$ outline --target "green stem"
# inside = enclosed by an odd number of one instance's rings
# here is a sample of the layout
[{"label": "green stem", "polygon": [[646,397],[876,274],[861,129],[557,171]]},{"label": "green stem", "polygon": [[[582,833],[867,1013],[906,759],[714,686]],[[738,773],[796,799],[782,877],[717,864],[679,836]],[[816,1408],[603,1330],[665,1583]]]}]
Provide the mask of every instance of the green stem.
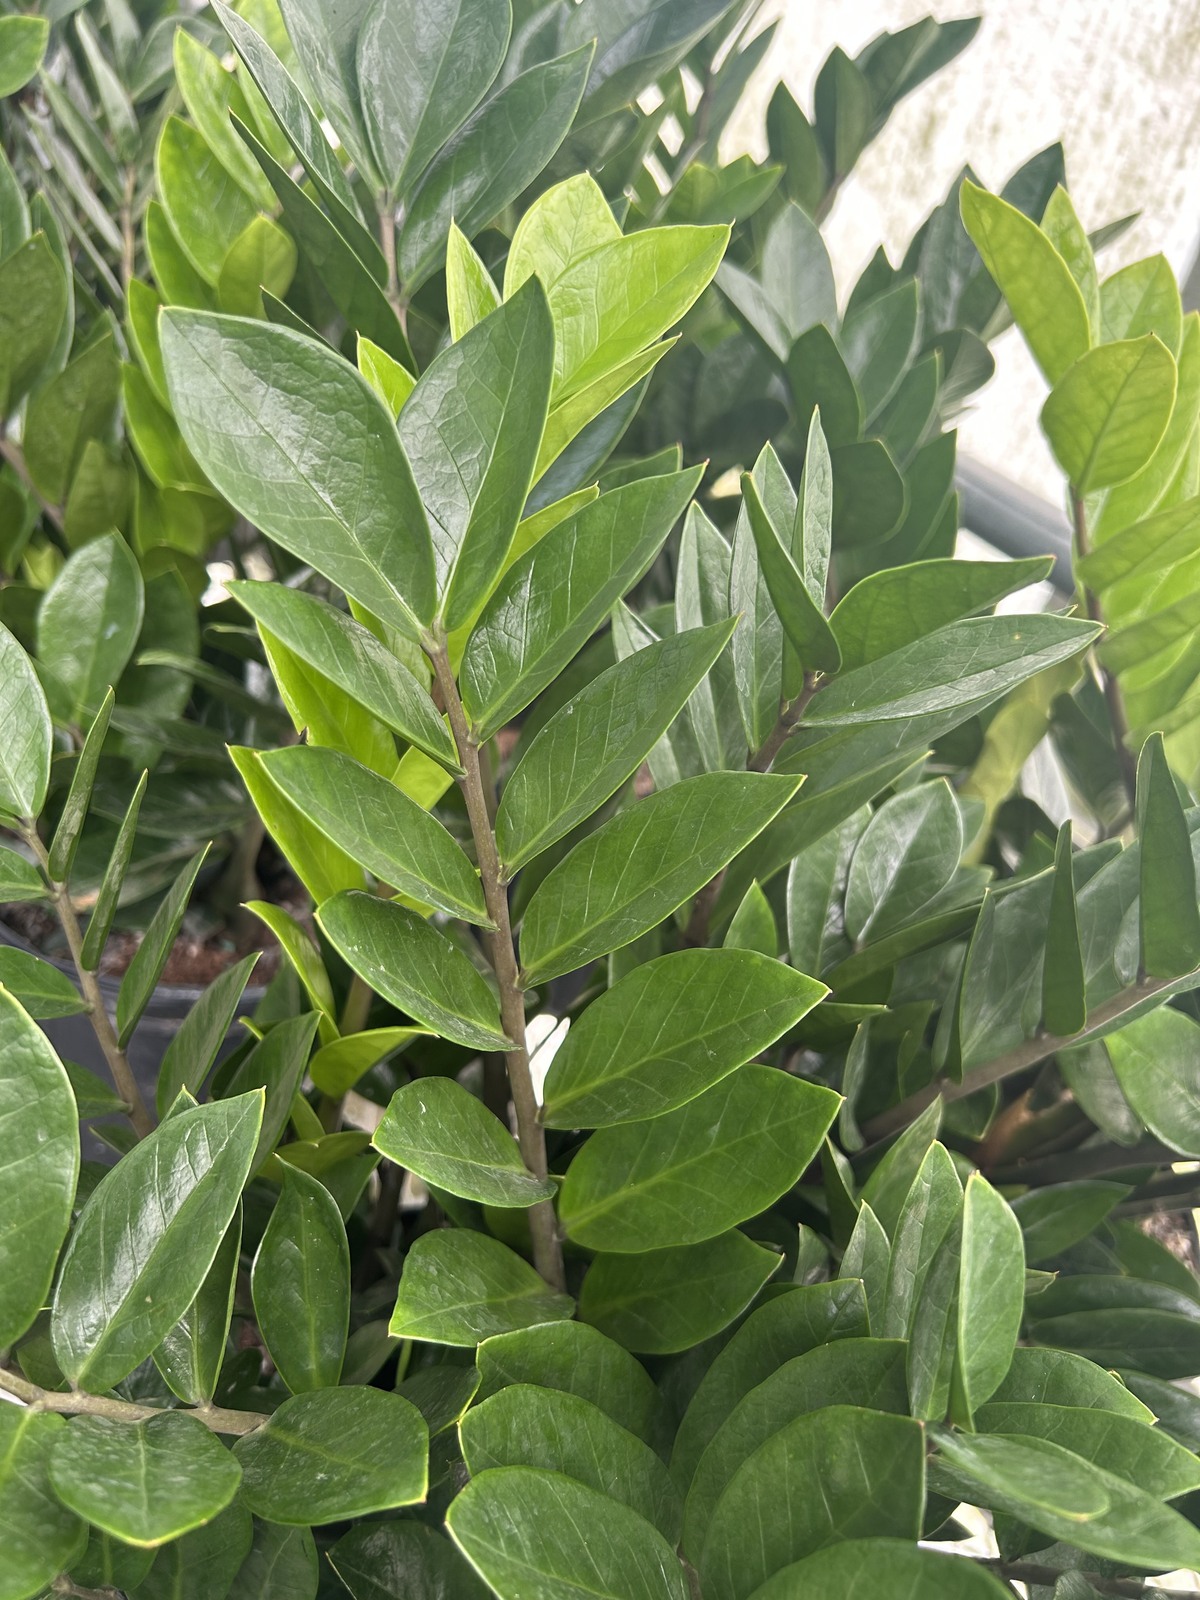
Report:
[{"label": "green stem", "polygon": [[[149,1420],[163,1413],[164,1409],[126,1401],[109,1396],[97,1396],[78,1391],[60,1392],[47,1390],[6,1369],[0,1369],[0,1389],[19,1400],[33,1410],[75,1415],[86,1414],[121,1422],[136,1423]],[[209,1404],[187,1409],[185,1414],[195,1418],[212,1431],[224,1435],[239,1436],[251,1433],[270,1419],[264,1414],[226,1409]]]},{"label": "green stem", "polygon": [[64,534],[63,514],[38,491],[29,474],[21,448],[9,439],[0,438],[0,456],[11,468],[24,487],[36,501],[42,513],[53,525],[60,534]]},{"label": "green stem", "polygon": [[[488,945],[499,990],[501,1021],[510,1047],[504,1054],[517,1124],[518,1142],[526,1167],[536,1178],[545,1179],[548,1171],[545,1141],[533,1084],[525,1028],[524,1004],[506,894],[493,828],[494,787],[485,776],[486,767],[469,728],[444,642],[429,652],[464,772],[460,782],[468,813],[487,911],[496,928],[488,936]],[[542,1201],[527,1210],[535,1264],[546,1282],[560,1291],[565,1288],[565,1272],[554,1207],[550,1201]]]},{"label": "green stem", "polygon": [[406,312],[400,289],[397,260],[395,208],[391,196],[385,193],[378,197],[377,208],[380,242],[387,272],[386,297],[402,327],[406,325]]}]

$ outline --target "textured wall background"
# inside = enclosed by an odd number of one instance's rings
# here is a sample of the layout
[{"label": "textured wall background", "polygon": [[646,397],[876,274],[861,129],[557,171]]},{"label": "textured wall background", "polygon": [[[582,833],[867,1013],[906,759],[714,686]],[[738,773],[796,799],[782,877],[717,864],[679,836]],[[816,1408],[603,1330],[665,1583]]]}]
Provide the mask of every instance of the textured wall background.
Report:
[{"label": "textured wall background", "polygon": [[[980,9],[985,22],[966,53],[903,104],[859,164],[831,214],[826,233],[844,291],[880,241],[897,260],[912,234],[966,161],[993,188],[1028,156],[1059,137],[1065,145],[1069,187],[1088,227],[1140,209],[1140,221],[1100,262],[1104,272],[1161,248],[1181,276],[1190,267],[1200,235],[1200,0],[979,0],[956,5],[933,0],[774,0],[769,14],[780,19],[775,41],[732,133],[729,154],[748,148],[762,154],[765,101],[776,79],[784,77],[807,110],[819,64],[835,42],[852,55],[882,28],[896,29],[931,13],[942,19]],[[961,429],[962,448],[1057,502],[1060,479],[1038,431],[1037,415],[1046,391],[1018,336],[1010,332],[994,345],[998,373]]]}]

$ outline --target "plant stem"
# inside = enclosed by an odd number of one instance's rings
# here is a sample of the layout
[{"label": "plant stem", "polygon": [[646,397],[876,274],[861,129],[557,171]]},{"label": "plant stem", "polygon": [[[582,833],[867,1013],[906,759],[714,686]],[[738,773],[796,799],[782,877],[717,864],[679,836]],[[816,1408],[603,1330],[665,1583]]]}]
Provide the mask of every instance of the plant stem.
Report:
[{"label": "plant stem", "polygon": [[385,193],[378,197],[377,212],[381,247],[387,270],[386,297],[403,329],[406,322],[405,307],[400,291],[397,262],[395,208],[391,196]]},{"label": "plant stem", "polygon": [[[31,1409],[72,1415],[87,1414],[121,1422],[136,1423],[161,1415],[166,1408],[146,1406],[107,1396],[96,1396],[79,1391],[59,1392],[46,1390],[5,1369],[0,1369],[0,1389],[20,1400]],[[214,1432],[227,1435],[246,1435],[270,1420],[266,1414],[225,1409],[210,1404],[194,1408],[187,1408],[185,1414],[192,1416]]]},{"label": "plant stem", "polygon": [[[1136,802],[1136,759],[1129,745],[1130,728],[1121,690],[1116,676],[1092,652],[1105,700],[1123,782],[1132,812]],[[1071,502],[1076,556],[1080,560],[1090,552],[1090,540],[1084,500],[1072,487]],[[1103,611],[1095,594],[1085,584],[1081,589],[1084,606],[1089,619],[1104,626]]]},{"label": "plant stem", "polygon": [[1089,1016],[1083,1030],[1072,1036],[1058,1036],[1042,1033],[966,1074],[960,1083],[936,1081],[869,1121],[862,1130],[868,1142],[876,1142],[900,1131],[912,1122],[939,1096],[947,1102],[963,1098],[1041,1062],[1060,1050],[1080,1043],[1098,1027],[1117,1020],[1127,1012],[1154,995],[1172,986],[1178,979],[1141,980],[1096,1008]]},{"label": "plant stem", "polygon": [[1157,1141],[1150,1140],[1131,1146],[1093,1145],[996,1168],[988,1174],[994,1184],[1021,1184],[1033,1188],[1109,1173],[1119,1172],[1141,1167],[1151,1167],[1180,1160],[1179,1154]]},{"label": "plant stem", "polygon": [[[524,999],[513,939],[507,896],[493,830],[494,787],[485,776],[485,760],[471,734],[443,640],[430,654],[464,774],[460,781],[471,827],[486,907],[495,928],[486,938],[499,989],[501,1021],[510,1046],[504,1055],[516,1118],[518,1142],[527,1170],[544,1180],[548,1172],[545,1141],[534,1090],[525,1031]],[[561,1290],[566,1286],[562,1252],[552,1202],[542,1201],[527,1210],[536,1268],[552,1287]]]},{"label": "plant stem", "polygon": [[60,534],[65,533],[62,513],[38,491],[29,474],[21,448],[9,439],[0,439],[0,456],[9,465],[24,487],[35,499],[42,512]]},{"label": "plant stem", "polygon": [[92,1027],[113,1079],[114,1085],[127,1107],[127,1114],[140,1139],[154,1131],[155,1122],[146,1105],[125,1053],[120,1045],[107,1010],[97,976],[85,966],[82,954],[83,938],[67,885],[55,881],[50,872],[49,857],[32,820],[21,826],[22,837],[33,852],[51,888],[58,917],[69,947]]},{"label": "plant stem", "polygon": [[135,274],[136,246],[133,211],[137,177],[135,168],[131,166],[126,171],[123,200],[120,211],[120,220],[122,236],[121,277],[122,288],[127,298],[130,283]]},{"label": "plant stem", "polygon": [[[1053,1588],[1063,1575],[1062,1570],[1023,1561],[1008,1562],[993,1558],[974,1558],[980,1566],[990,1569],[1006,1579],[1035,1587]],[[1091,1572],[1080,1572],[1080,1576],[1099,1594],[1138,1597],[1147,1594],[1142,1579],[1121,1579],[1104,1576]]]}]

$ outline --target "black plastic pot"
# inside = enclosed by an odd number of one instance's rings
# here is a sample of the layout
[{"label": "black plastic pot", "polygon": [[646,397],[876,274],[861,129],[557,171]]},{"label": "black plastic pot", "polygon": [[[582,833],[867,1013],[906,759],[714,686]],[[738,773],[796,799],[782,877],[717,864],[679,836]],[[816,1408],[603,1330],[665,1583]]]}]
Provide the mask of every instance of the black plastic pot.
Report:
[{"label": "black plastic pot", "polygon": [[[161,984],[156,988],[125,1052],[146,1102],[153,1106],[159,1070],[166,1048],[191,1008],[205,990],[195,985]],[[41,1022],[41,1027],[60,1056],[92,1071],[105,1082],[109,1082],[109,1072],[88,1017],[82,1014]],[[75,983],[73,966],[46,955],[0,920],[0,943],[43,958]],[[84,1131],[84,1157],[91,1159],[112,1159],[111,1149]],[[100,976],[99,983],[111,1016],[115,1012],[120,979]],[[261,986],[251,985],[244,992],[242,1009],[253,1009],[265,992]],[[241,1034],[236,1022],[228,1033],[221,1054],[233,1048]]]}]

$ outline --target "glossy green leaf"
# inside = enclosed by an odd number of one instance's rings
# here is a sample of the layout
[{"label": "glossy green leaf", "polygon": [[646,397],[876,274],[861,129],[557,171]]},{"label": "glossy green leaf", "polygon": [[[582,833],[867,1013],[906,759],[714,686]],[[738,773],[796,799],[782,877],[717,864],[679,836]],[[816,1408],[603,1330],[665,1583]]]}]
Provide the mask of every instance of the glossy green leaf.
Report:
[{"label": "glossy green leaf", "polygon": [[30,659],[10,631],[0,625],[0,811],[14,818],[36,818],[43,804],[49,781],[52,728],[44,694]]},{"label": "glossy green leaf", "polygon": [[865,666],[843,674],[814,697],[804,716],[807,725],[846,726],[913,717],[993,700],[1038,671],[1079,654],[1097,634],[1095,624],[1053,615],[971,618],[950,624]]},{"label": "glossy green leaf", "polygon": [[948,1412],[957,1346],[957,1306],[961,1261],[961,1224],[956,1216],[929,1260],[923,1281],[913,1300],[908,1341],[907,1368],[911,1415],[925,1421],[941,1420]]},{"label": "glossy green leaf", "polygon": [[262,921],[275,937],[289,963],[296,973],[309,1000],[320,1014],[322,1038],[336,1035],[335,1008],[332,986],[321,955],[312,938],[289,913],[281,907],[267,902],[249,901],[245,907]]},{"label": "glossy green leaf", "polygon": [[775,816],[799,786],[796,778],[759,774],[713,773],[690,779],[636,803],[583,840],[536,890],[523,918],[520,953],[527,983],[535,983],[582,966],[591,958],[629,944],[696,893]]},{"label": "glossy green leaf", "polygon": [[319,1525],[363,1516],[423,1500],[427,1484],[428,1432],[419,1412],[400,1396],[373,1387],[358,1385],[344,1388],[321,1389],[289,1398],[273,1413],[266,1425],[238,1440],[233,1453],[243,1472],[241,1499],[255,1515],[286,1526]]},{"label": "glossy green leaf", "polygon": [[456,1497],[446,1518],[451,1536],[500,1600],[686,1600],[688,1591],[683,1571],[673,1549],[645,1518],[605,1494],[559,1473],[524,1467],[506,1467],[487,1471],[476,1478]]},{"label": "glossy green leaf", "polygon": [[604,1254],[594,1259],[583,1282],[578,1315],[632,1351],[647,1354],[669,1354],[687,1349],[727,1326],[748,1304],[779,1267],[779,1257],[735,1230],[703,1242],[628,1255]]},{"label": "glossy green leaf", "polygon": [[700,1458],[687,1495],[683,1547],[696,1559],[703,1549],[708,1527],[723,1495],[740,1468],[771,1438],[798,1418],[829,1406],[857,1405],[878,1412],[905,1415],[907,1408],[903,1345],[900,1341],[847,1337],[790,1356],[745,1395],[724,1420]]},{"label": "glossy green leaf", "polygon": [[40,1594],[82,1554],[87,1543],[87,1528],[56,1496],[48,1474],[51,1452],[68,1425],[63,1417],[5,1403],[0,1408],[0,1595],[6,1600],[23,1600]]},{"label": "glossy green leaf", "polygon": [[886,936],[913,919],[944,890],[958,866],[964,843],[961,811],[948,783],[935,782],[904,791],[884,803],[872,818],[859,841],[850,864],[845,901],[845,931],[857,946]]},{"label": "glossy green leaf", "polygon": [[488,98],[432,161],[410,203],[398,244],[400,274],[411,292],[440,264],[452,220],[469,239],[520,194],[539,174],[562,143],[577,110],[591,62],[593,45],[585,44],[565,55],[530,66]]},{"label": "glossy green leaf", "polygon": [[544,1121],[553,1128],[635,1122],[683,1105],[769,1046],[813,1008],[825,991],[816,981],[751,951],[694,950],[675,952],[639,966],[584,1011],[557,1052],[546,1079]]},{"label": "glossy green leaf", "polygon": [[49,891],[43,878],[35,865],[15,850],[5,846],[0,848],[0,903],[17,903],[48,899]]},{"label": "glossy green leaf", "polygon": [[496,1239],[473,1231],[442,1229],[422,1235],[407,1252],[390,1330],[394,1336],[469,1347],[494,1335],[570,1317],[575,1307],[568,1296],[551,1291],[530,1265]]},{"label": "glossy green leaf", "polygon": [[621,237],[621,230],[602,189],[590,173],[580,173],[550,187],[527,208],[513,235],[505,265],[504,294],[510,297],[528,277],[537,274],[548,293],[567,268],[584,254]]},{"label": "glossy green leaf", "polygon": [[960,189],[962,220],[1049,383],[1057,385],[1074,362],[1086,353],[1092,340],[1086,304],[1066,262],[1034,221],[1011,204],[965,180]]},{"label": "glossy green leaf", "polygon": [[519,1384],[507,1387],[468,1411],[458,1428],[464,1459],[472,1478],[496,1468],[525,1467],[561,1473],[629,1507],[651,1522],[671,1545],[678,1541],[683,1506],[666,1466],[650,1447],[585,1398],[556,1389]]},{"label": "glossy green leaf", "polygon": [[467,957],[442,933],[407,908],[363,894],[349,893],[335,896],[321,907],[317,917],[321,928],[354,971],[387,999],[439,1034],[476,1049],[505,1050],[509,1044],[501,1028],[497,1002],[489,986]]},{"label": "glossy green leaf", "polygon": [[402,1049],[429,1030],[419,1028],[377,1028],[350,1035],[330,1042],[317,1051],[309,1064],[309,1072],[315,1086],[324,1093],[336,1098],[348,1092],[363,1074],[387,1056]]},{"label": "glossy green leaf", "polygon": [[891,1253],[888,1268],[885,1308],[880,1329],[889,1338],[906,1338],[932,1259],[961,1213],[963,1193],[962,1183],[946,1147],[937,1141],[930,1145],[905,1197],[894,1227]]},{"label": "glossy green leaf", "polygon": [[433,1528],[410,1519],[358,1524],[327,1552],[330,1563],[355,1600],[487,1600],[489,1591],[448,1538]]},{"label": "glossy green leaf", "polygon": [[567,1235],[592,1250],[633,1253],[695,1243],[718,1235],[765,1210],[798,1179],[816,1155],[839,1104],[833,1093],[772,1068],[747,1064],[678,1109],[645,1122],[627,1123],[596,1132],[572,1161],[560,1197],[560,1216]]},{"label": "glossy green leaf", "polygon": [[198,875],[207,853],[206,845],[184,867],[157,908],[123,977],[117,999],[116,1016],[118,1039],[122,1049],[126,1045],[151,998],[175,942]]},{"label": "glossy green leaf", "polygon": [[782,1569],[752,1594],[751,1600],[790,1600],[801,1594],[808,1600],[873,1600],[882,1592],[907,1593],[925,1600],[1007,1600],[1007,1589],[977,1561],[939,1553],[891,1539],[870,1538],[834,1544],[798,1563]]},{"label": "glossy green leaf", "polygon": [[319,1582],[318,1554],[310,1529],[286,1528],[278,1524],[257,1520],[254,1525],[254,1537],[250,1551],[237,1572],[231,1592],[250,1600],[316,1600]]},{"label": "glossy green leaf", "polygon": [[274,194],[257,164],[237,135],[230,119],[230,110],[244,111],[244,99],[237,80],[221,63],[218,57],[184,28],[175,32],[173,59],[176,81],[188,112],[208,147],[258,209],[270,211],[274,204]]},{"label": "glossy green leaf", "polygon": [[479,740],[485,739],[514,717],[563,670],[603,620],[613,605],[644,573],[699,483],[700,469],[632,482],[599,497],[553,528],[506,572],[470,637],[463,660],[460,684],[464,704]]},{"label": "glossy green leaf", "polygon": [[357,363],[359,369],[393,416],[397,416],[415,386],[416,379],[404,366],[384,349],[366,336],[359,334],[356,347]]},{"label": "glossy green leaf", "polygon": [[537,283],[530,283],[458,341],[447,347],[424,372],[399,416],[400,438],[430,520],[441,617],[449,630],[474,618],[499,576],[531,486],[548,407],[555,348],[554,332],[544,295]]},{"label": "glossy green leaf", "polygon": [[43,231],[38,231],[0,264],[0,414],[9,415],[37,379],[56,346],[67,308],[67,286],[65,274]]},{"label": "glossy green leaf", "polygon": [[39,1021],[74,1015],[86,1009],[77,989],[65,973],[45,960],[31,953],[14,947],[0,946],[0,983],[29,1015]]},{"label": "glossy green leaf", "polygon": [[[217,488],[249,519],[301,559],[309,562],[379,617],[413,638],[433,615],[434,585],[432,545],[410,468],[390,418],[359,373],[328,348],[283,328],[173,309],[163,314],[163,351],[173,403],[185,438]],[[334,436],[321,421],[336,410],[339,425]]]},{"label": "glossy green leaf", "polygon": [[507,0],[444,0],[434,9],[417,14],[397,0],[378,0],[366,17],[357,44],[357,83],[370,142],[386,187],[395,193],[410,189],[423,170],[472,112],[495,78],[508,44],[512,16]]},{"label": "glossy green leaf", "polygon": [[250,1169],[262,1115],[262,1095],[247,1095],[178,1112],[139,1144],[100,1183],[85,1206],[65,1253],[54,1300],[51,1330],[56,1358],[70,1381],[103,1390],[120,1381],[153,1351],[195,1298],[216,1255]]},{"label": "glossy green leaf", "polygon": [[87,441],[108,432],[120,392],[120,364],[112,335],[106,332],[32,395],[27,408],[22,443],[27,470],[37,490],[54,505],[63,504]]},{"label": "glossy green leaf", "polygon": [[79,1129],[70,1081],[50,1044],[9,991],[0,987],[0,1212],[9,1220],[0,1235],[0,1278],[5,1286],[0,1305],[0,1340],[9,1347],[25,1332],[47,1299],[59,1250],[69,1227],[79,1168]]},{"label": "glossy green leaf", "polygon": [[992,1398],[995,1403],[1039,1404],[1068,1407],[1092,1407],[1130,1417],[1147,1424],[1152,1422],[1154,1413],[1113,1374],[1076,1354],[1042,1348],[1019,1346],[1014,1352],[1008,1374]]},{"label": "glossy green leaf", "polygon": [[81,961],[84,969],[94,971],[100,964],[115,915],[134,847],[138,820],[149,774],[143,771],[133,792],[123,817],[105,868],[104,873],[83,938]]},{"label": "glossy green leaf", "polygon": [[251,1173],[257,1173],[268,1155],[275,1149],[285,1129],[306,1067],[318,1020],[316,1012],[308,1012],[276,1023],[242,1061],[227,1084],[223,1085],[226,1097],[261,1088],[266,1095],[261,1129],[251,1164]]},{"label": "glossy green leaf", "polygon": [[312,85],[325,113],[337,131],[339,139],[373,191],[381,188],[380,175],[376,172],[359,97],[357,82],[357,43],[369,11],[367,0],[356,0],[333,9],[311,0],[284,0],[280,7],[288,36],[308,82]]},{"label": "glossy green leaf", "polygon": [[592,1403],[629,1433],[659,1448],[667,1420],[663,1400],[645,1369],[624,1348],[585,1323],[560,1320],[486,1338],[475,1353],[480,1375],[479,1400],[484,1400],[511,1385],[535,1385],[575,1395]]},{"label": "glossy green leaf", "polygon": [[173,115],[164,123],[156,151],[155,167],[158,195],[179,246],[191,266],[205,283],[216,287],[223,263],[236,239],[255,220],[255,206],[239,183],[233,178],[197,128]]},{"label": "glossy green leaf", "polygon": [[[705,1594],[716,1600],[746,1600],[770,1575],[832,1542],[866,1536],[917,1539],[924,1505],[924,1437],[919,1425],[907,1418],[845,1406],[836,1406],[801,1415],[767,1440],[735,1473],[713,1512],[699,1564]],[[794,1482],[811,1483],[815,1492],[797,1497]]]},{"label": "glossy green leaf", "polygon": [[1157,1499],[1168,1500],[1200,1487],[1200,1461],[1159,1428],[1097,1408],[1025,1403],[990,1403],[980,1409],[976,1424],[981,1433],[1030,1437],[1048,1440],[1142,1489]]},{"label": "glossy green leaf", "polygon": [[1056,845],[1054,883],[1051,896],[1042,982],[1042,1019],[1049,1032],[1063,1037],[1081,1031],[1086,1021],[1085,979],[1075,898],[1071,825],[1068,821],[1060,831]]},{"label": "glossy green leaf", "polygon": [[[822,610],[822,603],[809,592],[808,574],[802,571],[795,557],[804,558],[804,551],[790,549],[792,532],[776,525],[760,497],[754,476],[745,472],[742,477],[742,489],[764,579],[790,642],[807,668],[836,672],[840,664],[840,650]],[[806,457],[806,481],[801,485],[802,505],[797,518],[806,518],[804,507],[815,492],[810,474],[811,459]],[[827,452],[824,457],[825,477],[824,482],[827,507],[832,491]],[[819,420],[814,413],[813,427],[819,432]]]},{"label": "glossy green leaf", "polygon": [[350,1307],[350,1256],[344,1225],[336,1202],[322,1183],[297,1167],[284,1168],[281,1190],[254,1260],[251,1283],[256,1320],[267,1349],[280,1376],[294,1394],[336,1386],[340,1378],[348,1331]]},{"label": "glossy green leaf", "polygon": [[751,884],[733,917],[722,943],[724,948],[747,949],[758,952],[773,960],[779,955],[778,938],[773,910],[760,886],[756,882]]},{"label": "glossy green leaf", "polygon": [[539,731],[504,788],[496,825],[498,849],[507,870],[512,872],[591,815],[634,772],[673,721],[723,649],[734,628],[729,621],[662,639],[600,673]]},{"label": "glossy green leaf", "polygon": [[253,1543],[253,1519],[239,1498],[213,1521],[166,1545],[158,1554],[148,1574],[133,1591],[136,1600],[210,1600],[229,1594],[234,1580]]},{"label": "glossy green leaf", "polygon": [[[48,870],[52,881],[68,882],[83,825],[90,805],[100,758],[110,722],[115,693],[110,689],[103,699],[87,733],[72,774],[71,784],[56,827],[49,850]],[[9,896],[5,898],[27,898],[27,895]]]},{"label": "glossy green leaf", "polygon": [[450,1078],[428,1077],[407,1084],[395,1093],[373,1138],[374,1146],[390,1159],[436,1187],[482,1204],[523,1208],[554,1195],[555,1185],[526,1171],[513,1136],[482,1102]]},{"label": "glossy green leaf", "polygon": [[263,291],[278,298],[286,294],[294,278],[298,260],[296,248],[289,234],[268,218],[260,216],[254,219],[233,243],[222,265],[217,284],[218,297],[222,310],[235,315],[259,318],[264,316]]},{"label": "glossy green leaf", "polygon": [[1055,456],[1077,494],[1083,494],[1123,483],[1144,467],[1158,445],[1169,422],[1176,394],[1176,367],[1169,351],[1154,334],[1103,346],[1080,357],[1055,386],[1042,409],[1041,422]]},{"label": "glossy green leaf", "polygon": [[970,1412],[992,1396],[1007,1372],[1020,1330],[1023,1309],[1025,1260],[1021,1228],[1009,1206],[980,1174],[974,1172],[965,1185],[958,1303],[958,1381]]},{"label": "glossy green leaf", "polygon": [[287,648],[349,694],[378,719],[454,772],[459,768],[453,740],[423,685],[367,628],[329,604],[303,592],[275,583],[234,581],[229,584],[230,591],[252,616]]},{"label": "glossy green leaf", "polygon": [[1098,340],[1101,335],[1101,305],[1099,284],[1093,247],[1065,188],[1060,183],[1051,195],[1041,219],[1041,229],[1068,267],[1079,288],[1085,304],[1092,334]]},{"label": "glossy green leaf", "polygon": [[1160,978],[1178,977],[1200,966],[1200,913],[1188,823],[1167,762],[1161,734],[1152,734],[1140,752],[1137,777],[1137,830],[1140,843],[1140,932],[1141,966],[1148,975]]},{"label": "glossy green leaf", "polygon": [[858,306],[848,308],[839,336],[840,347],[861,399],[868,427],[877,418],[889,400],[902,394],[900,385],[916,351],[919,321],[919,293],[916,279],[907,279]]},{"label": "glossy green leaf", "polygon": [[477,871],[442,824],[389,781],[337,751],[310,745],[291,747],[267,753],[261,758],[271,778],[296,808],[382,883],[475,924],[489,925]]},{"label": "glossy green leaf", "polygon": [[143,620],[144,593],[141,575],[129,546],[117,533],[92,541],[69,558],[43,600],[38,616],[38,649],[69,696],[63,707],[64,720],[79,723],[95,715],[108,689],[116,685],[133,652]]},{"label": "glossy green leaf", "polygon": [[197,1000],[168,1044],[163,1056],[156,1088],[156,1106],[161,1118],[173,1105],[180,1090],[185,1088],[195,1096],[207,1077],[232,1026],[245,990],[258,959],[256,951],[219,975]]},{"label": "glossy green leaf", "polygon": [[886,1320],[887,1288],[890,1254],[888,1234],[867,1201],[859,1203],[857,1215],[839,1267],[839,1276],[862,1282],[866,1297],[870,1324],[873,1331],[881,1330]]},{"label": "glossy green leaf", "polygon": [[240,1261],[242,1220],[239,1212],[229,1226],[202,1285],[190,1307],[153,1353],[154,1363],[172,1391],[187,1403],[199,1405],[211,1402],[225,1357]]},{"label": "glossy green leaf", "polygon": [[78,1417],[56,1440],[49,1466],[53,1488],[65,1505],[89,1523],[130,1544],[153,1548],[211,1520],[234,1498],[242,1476],[235,1458],[201,1422],[180,1413],[169,1412],[134,1425],[101,1417]]},{"label": "glossy green leaf", "polygon": [[1161,253],[1130,264],[1114,273],[1100,285],[1101,323],[1102,342],[1106,343],[1135,338],[1150,333],[1155,333],[1175,357],[1179,355],[1183,316],[1179,288],[1170,265]]},{"label": "glossy green leaf", "polygon": [[1105,1038],[1105,1047],[1122,1092],[1139,1119],[1162,1141],[1182,1154],[1200,1158],[1200,1095],[1196,1081],[1195,1064],[1200,1028],[1192,1018],[1172,1008],[1162,1006]]}]

